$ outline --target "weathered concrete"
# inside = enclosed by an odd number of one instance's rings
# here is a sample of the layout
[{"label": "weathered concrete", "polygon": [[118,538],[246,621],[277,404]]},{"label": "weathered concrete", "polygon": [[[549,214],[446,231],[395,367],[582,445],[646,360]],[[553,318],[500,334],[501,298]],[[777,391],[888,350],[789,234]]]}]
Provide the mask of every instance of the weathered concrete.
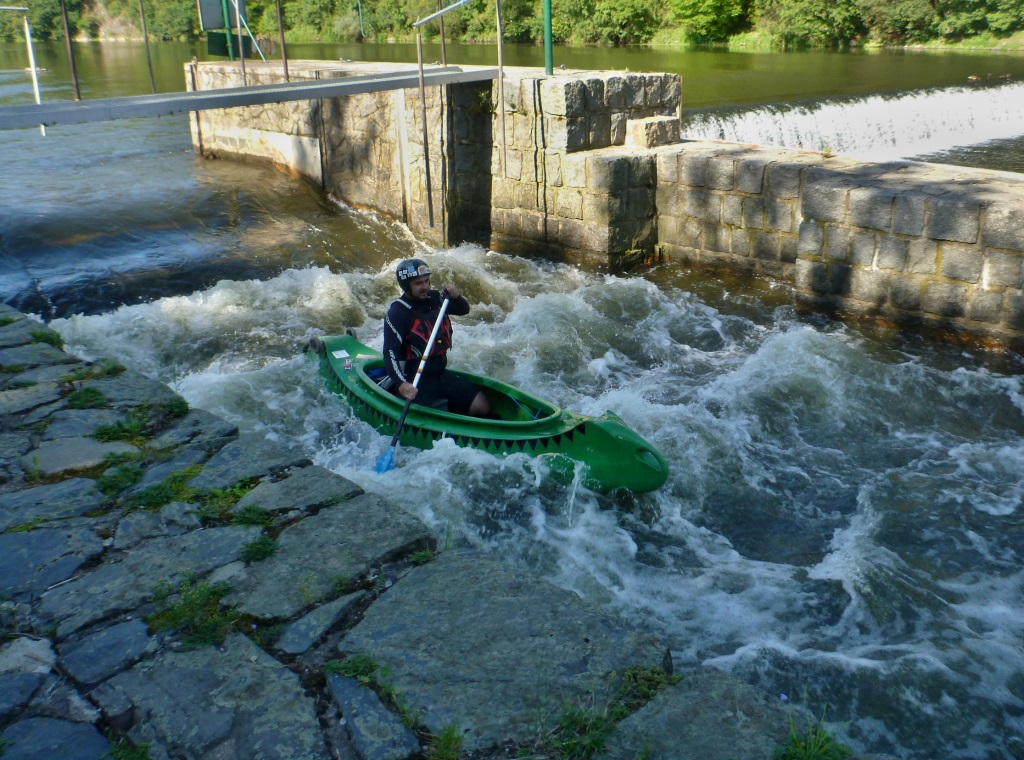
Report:
[{"label": "weathered concrete", "polygon": [[[6,479],[0,487],[0,619],[0,726],[6,758],[97,759],[105,755],[112,739],[148,744],[150,759],[347,758],[409,758],[426,754],[419,738],[456,725],[477,758],[508,756],[509,744],[532,748],[538,727],[551,724],[565,702],[614,685],[627,666],[669,665],[663,643],[563,590],[490,557],[451,550],[413,570],[411,554],[434,548],[435,539],[421,522],[330,471],[309,465],[305,457],[256,438],[239,439],[236,428],[196,409],[180,417],[154,415],[152,424],[133,435],[136,477],[103,494],[96,484],[103,464],[77,477],[58,467],[47,478],[24,470],[24,454],[49,443],[63,442],[74,461],[94,447],[82,434],[116,415],[136,414],[174,396],[152,387],[154,381],[128,373],[74,383],[103,387],[103,409],[84,413],[63,409],[73,385],[55,378],[56,402],[0,416]],[[663,729],[666,716],[685,714],[695,736],[716,735],[716,747],[755,747],[759,753],[789,724],[786,710],[724,712],[718,703],[700,704],[682,686],[620,727],[626,746]],[[175,630],[152,630],[149,615],[185,599],[185,593],[225,583],[232,589]],[[374,657],[384,700],[365,684],[325,672],[325,663],[354,652]],[[188,645],[188,626],[219,612],[230,630],[220,645]],[[276,554],[259,561],[241,561],[247,544],[267,534],[276,540]],[[237,491],[237,482],[256,486],[232,509],[213,509],[206,498]],[[142,510],[134,500],[143,485],[165,489],[167,502]],[[0,370],[0,404],[23,367]],[[234,515],[251,517],[258,506],[271,525],[232,525]],[[62,354],[46,356],[51,366],[89,366]],[[187,467],[201,468],[188,485],[171,476]],[[735,682],[720,694],[756,701]],[[23,329],[6,331],[10,344],[34,331]]]}]

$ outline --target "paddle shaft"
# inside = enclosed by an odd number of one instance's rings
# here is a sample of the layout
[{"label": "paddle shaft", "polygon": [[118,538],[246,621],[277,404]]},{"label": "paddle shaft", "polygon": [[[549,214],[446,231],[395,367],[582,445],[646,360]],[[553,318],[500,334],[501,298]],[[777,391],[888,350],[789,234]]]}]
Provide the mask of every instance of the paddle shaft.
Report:
[{"label": "paddle shaft", "polygon": [[[415,375],[412,382],[413,386],[417,388],[427,361],[431,353],[438,333],[445,317],[449,304],[449,300],[446,296],[442,304]],[[392,449],[396,446],[412,403],[413,399],[407,399],[397,425],[396,431],[388,448]]]}]

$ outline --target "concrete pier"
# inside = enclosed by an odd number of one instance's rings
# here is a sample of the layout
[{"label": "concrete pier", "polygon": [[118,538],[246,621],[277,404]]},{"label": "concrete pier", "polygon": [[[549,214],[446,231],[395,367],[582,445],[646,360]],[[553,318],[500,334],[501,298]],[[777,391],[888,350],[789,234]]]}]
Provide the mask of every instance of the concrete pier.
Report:
[{"label": "concrete pier", "polygon": [[[305,174],[338,199],[403,221],[420,238],[440,247],[470,240],[497,251],[599,261],[617,269],[656,259],[773,279],[793,286],[803,304],[843,317],[873,320],[938,336],[1024,350],[1024,175],[906,162],[871,164],[810,152],[684,139],[678,124],[684,89],[679,75],[564,70],[549,78],[537,69],[507,69],[503,104],[491,82],[425,89],[428,143],[425,147],[418,90],[403,90],[279,106],[197,114],[193,120],[194,145],[206,155],[257,156]],[[296,76],[333,77],[394,68],[395,64],[347,64],[307,61],[296,67]],[[204,63],[188,68],[189,81],[202,88],[237,84],[238,66]],[[256,68],[253,76],[272,81],[278,74],[272,67]]]}]

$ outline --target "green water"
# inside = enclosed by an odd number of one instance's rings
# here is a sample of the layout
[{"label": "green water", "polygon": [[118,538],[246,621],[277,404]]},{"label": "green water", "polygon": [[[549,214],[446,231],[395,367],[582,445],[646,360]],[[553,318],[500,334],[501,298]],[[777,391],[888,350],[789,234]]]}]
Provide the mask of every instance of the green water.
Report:
[{"label": "green water", "polygon": [[[841,97],[968,84],[971,77],[996,80],[1005,75],[1011,80],[1024,77],[1024,55],[1003,53],[957,53],[912,51],[878,51],[738,52],[718,50],[671,48],[555,47],[554,67],[671,72],[683,76],[683,108],[762,103],[825,97]],[[145,93],[151,90],[143,45],[137,42],[79,43],[73,46],[83,98]],[[415,44],[298,44],[289,46],[289,59],[416,62]],[[194,55],[206,61],[205,44],[163,42],[150,44],[158,91],[184,90],[183,64]],[[45,98],[70,99],[72,95],[64,46],[53,43],[36,43],[37,64],[48,70],[41,80]],[[446,44],[447,60],[452,65],[497,65],[497,46]],[[503,52],[504,65],[544,67],[543,48],[534,46],[505,45]],[[28,65],[24,44],[0,44],[0,69],[19,69]],[[424,57],[428,63],[442,58],[439,43],[424,44]],[[0,99],[10,83],[6,77],[0,81]],[[31,99],[31,87],[24,94]]]}]

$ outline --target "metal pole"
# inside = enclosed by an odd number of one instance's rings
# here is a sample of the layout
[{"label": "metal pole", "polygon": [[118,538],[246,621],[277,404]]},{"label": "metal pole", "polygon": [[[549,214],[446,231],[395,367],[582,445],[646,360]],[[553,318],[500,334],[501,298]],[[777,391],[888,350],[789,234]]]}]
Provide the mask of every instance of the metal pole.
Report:
[{"label": "metal pole", "polygon": [[[41,100],[36,65],[32,43],[28,16],[24,16],[24,21],[26,40],[31,70],[35,99],[37,104],[41,104]],[[40,129],[42,135],[46,136],[45,126],[41,124]]]},{"label": "metal pole", "polygon": [[60,0],[60,5],[68,57],[74,92],[74,97],[76,101],[81,100],[80,90],[75,62],[71,42],[70,30],[67,13],[65,0]]},{"label": "metal pole", "polygon": [[[445,32],[444,20],[443,16],[439,16],[439,28],[441,48],[441,60],[442,66],[447,67]],[[437,6],[439,11],[442,10],[441,4],[441,0],[438,0]]]},{"label": "metal pole", "polygon": [[361,38],[365,39],[366,36],[363,24],[363,16],[362,9],[361,0],[357,0],[358,15],[359,19],[360,27],[360,32]]},{"label": "metal pole", "polygon": [[552,75],[553,71],[552,11],[551,0],[543,0],[544,47],[545,55],[545,71],[548,76]]},{"label": "metal pole", "polygon": [[506,177],[506,155],[507,149],[506,140],[505,108],[503,62],[503,31],[501,7],[501,0],[496,0],[497,34],[498,78],[498,103],[502,150],[501,161],[501,167],[502,177]]},{"label": "metal pole", "polygon": [[157,91],[151,57],[144,6],[143,0],[139,0],[139,9],[141,21],[142,31],[145,43],[147,63],[151,82],[152,93],[156,94]]},{"label": "metal pole", "polygon": [[236,22],[238,38],[238,43],[239,57],[241,64],[241,68],[243,79],[243,86],[247,86],[247,79],[244,48],[243,37],[243,27],[240,10],[240,4],[239,0],[233,0],[236,12]]},{"label": "metal pole", "polygon": [[289,77],[287,53],[286,48],[281,5],[281,0],[276,0],[277,21],[278,21],[280,43],[282,52],[283,69],[286,82],[290,81]]},{"label": "metal pole", "polygon": [[223,17],[225,28],[225,34],[229,60],[234,62],[233,41],[230,26],[230,17],[228,0],[221,0]]},{"label": "metal pole", "polygon": [[428,216],[428,223],[430,227],[434,227],[429,155],[428,133],[423,66],[422,35],[418,30],[417,35],[417,46],[419,81],[419,95],[421,103],[422,137],[423,143]]}]

